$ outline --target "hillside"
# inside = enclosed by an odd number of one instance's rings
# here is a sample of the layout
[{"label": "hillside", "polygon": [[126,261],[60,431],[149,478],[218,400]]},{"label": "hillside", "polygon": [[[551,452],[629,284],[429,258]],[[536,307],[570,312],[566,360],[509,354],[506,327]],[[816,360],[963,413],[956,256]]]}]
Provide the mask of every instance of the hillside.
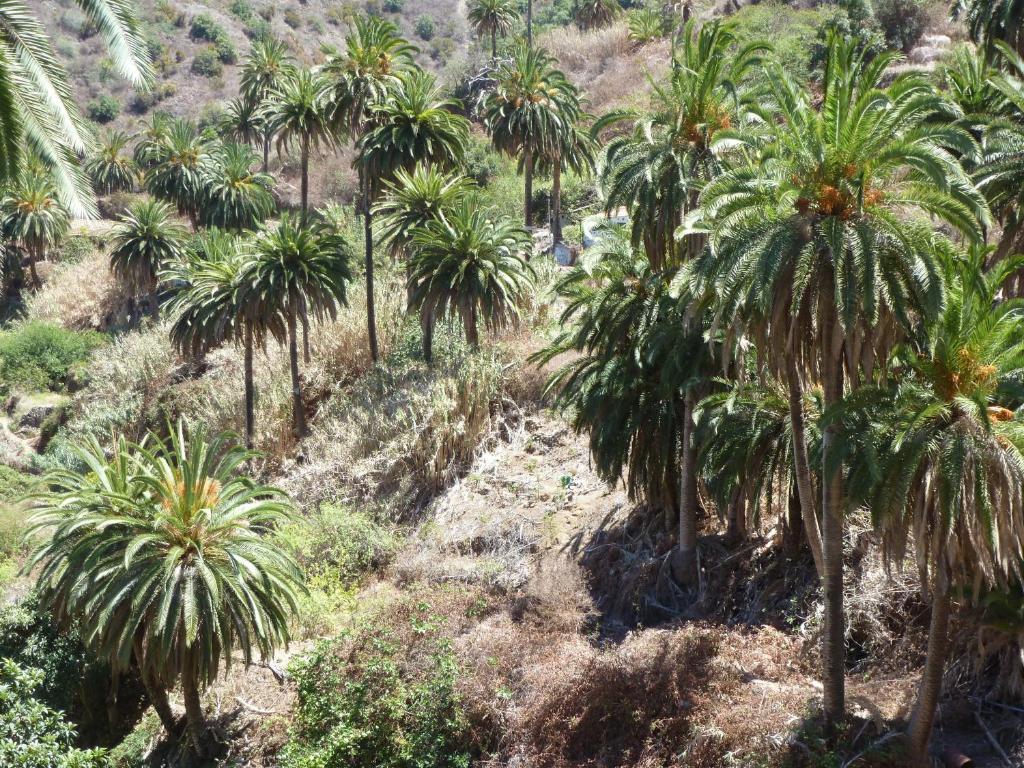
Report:
[{"label": "hillside", "polygon": [[[533,51],[522,45],[525,5],[507,2],[496,62],[469,22],[470,0],[142,0],[134,6],[157,73],[152,91],[136,91],[117,75],[101,36],[73,0],[29,0],[68,71],[75,100],[101,140],[124,130],[125,145],[85,156],[102,218],[71,221],[52,171],[34,163],[3,185],[0,214],[0,768],[1011,768],[1024,765],[1024,325],[1022,269],[1024,63],[931,0],[764,3],[537,2]],[[292,140],[260,174],[261,149],[236,146],[221,122],[251,50],[271,37],[286,45],[281,77],[299,96],[262,95],[260,106]],[[417,47],[408,60],[387,50],[341,67],[329,90],[301,91],[359,20]],[[368,183],[360,187],[352,136],[321,135],[309,158],[309,211],[301,208],[302,132],[335,109],[363,132]],[[364,190],[375,204],[371,230],[358,207]]]}]

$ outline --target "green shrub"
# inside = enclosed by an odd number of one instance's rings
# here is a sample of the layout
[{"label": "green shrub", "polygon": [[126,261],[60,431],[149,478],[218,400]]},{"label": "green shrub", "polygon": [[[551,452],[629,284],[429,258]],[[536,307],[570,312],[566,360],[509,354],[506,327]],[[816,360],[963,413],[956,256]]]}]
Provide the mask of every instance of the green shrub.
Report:
[{"label": "green shrub", "polygon": [[354,585],[367,573],[381,568],[389,562],[397,549],[397,540],[393,533],[365,512],[341,506],[325,505],[279,532],[284,544],[302,566],[309,580],[325,579],[346,586]]},{"label": "green shrub", "polygon": [[147,756],[154,741],[162,733],[163,727],[154,711],[149,711],[126,737],[108,753],[106,768],[145,768],[152,763],[147,763]]},{"label": "green shrub", "polygon": [[0,659],[0,764],[7,768],[103,768],[106,764],[103,749],[81,750],[74,748],[75,730],[62,714],[34,697],[42,675],[38,670],[21,668],[9,659]]},{"label": "green shrub", "polygon": [[234,46],[230,40],[225,37],[215,43],[214,48],[218,59],[222,64],[231,65],[237,63],[237,53]]},{"label": "green shrub", "polygon": [[404,0],[383,0],[382,5],[383,11],[390,13],[401,13],[404,8]]},{"label": "green shrub", "polygon": [[70,59],[74,58],[78,50],[78,45],[71,39],[62,36],[58,38],[55,44],[55,48],[60,56],[66,59]]},{"label": "green shrub", "polygon": [[912,49],[924,32],[928,21],[926,8],[920,0],[875,0],[875,18],[880,26],[889,47],[908,53]]},{"label": "green shrub", "polygon": [[248,0],[232,0],[229,10],[235,17],[243,21],[250,21],[255,15],[252,7]]},{"label": "green shrub", "polygon": [[87,113],[90,119],[98,123],[103,124],[109,123],[117,117],[121,111],[121,102],[115,97],[108,95],[102,95],[88,103],[87,108]]},{"label": "green shrub", "polygon": [[501,171],[501,159],[486,140],[472,140],[463,160],[466,175],[474,180],[482,187],[486,187],[494,176]]},{"label": "green shrub", "polygon": [[283,19],[286,24],[293,29],[299,29],[302,24],[302,18],[298,11],[292,8],[288,8],[283,15]]},{"label": "green shrub", "polygon": [[0,334],[0,393],[7,393],[15,389],[30,391],[42,390],[65,391],[74,380],[75,368],[87,360],[91,352],[103,342],[103,335],[93,332],[75,332],[45,323],[30,322]]},{"label": "green shrub", "polygon": [[189,34],[192,39],[198,41],[216,42],[226,36],[226,34],[221,26],[209,15],[204,13],[194,17],[191,23]]},{"label": "green shrub", "polygon": [[442,623],[428,603],[420,603],[411,611],[405,627],[390,627],[384,622],[367,621],[333,640],[321,642],[309,656],[299,659],[290,666],[298,689],[298,704],[290,740],[281,754],[283,768],[344,768],[373,765],[377,768],[466,768],[470,761],[467,723],[456,688],[458,666],[449,641],[438,632]]},{"label": "green shrub", "polygon": [[223,65],[215,49],[211,47],[203,50],[196,54],[191,63],[191,73],[210,78],[217,77],[223,74]]},{"label": "green shrub", "polygon": [[270,24],[265,20],[261,18],[255,18],[247,24],[245,31],[246,36],[252,40],[260,40],[272,37],[272,30]]},{"label": "green shrub", "polygon": [[425,15],[420,15],[417,19],[414,25],[414,30],[417,36],[423,40],[428,41],[432,39],[436,32],[436,23],[432,17]]}]

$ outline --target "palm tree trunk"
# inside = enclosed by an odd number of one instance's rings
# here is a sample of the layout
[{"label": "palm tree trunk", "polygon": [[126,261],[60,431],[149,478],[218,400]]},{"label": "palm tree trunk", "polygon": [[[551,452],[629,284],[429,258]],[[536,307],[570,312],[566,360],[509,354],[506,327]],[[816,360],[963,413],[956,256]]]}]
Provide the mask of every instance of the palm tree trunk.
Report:
[{"label": "palm tree trunk", "polygon": [[532,48],[532,29],[533,7],[533,0],[527,0],[527,44],[528,48]]},{"label": "palm tree trunk", "polygon": [[676,580],[685,587],[694,587],[698,581],[697,552],[697,504],[696,449],[693,441],[695,397],[692,390],[688,390],[684,398],[682,434],[682,459],[679,528],[678,554],[673,569]]},{"label": "palm tree trunk", "polygon": [[37,272],[36,263],[38,259],[38,255],[36,249],[34,247],[25,249],[29,257],[29,265],[33,288],[37,290],[41,288],[41,282]]},{"label": "palm tree trunk", "polygon": [[943,563],[935,566],[935,583],[933,588],[932,607],[926,661],[916,704],[908,730],[908,743],[911,759],[923,766],[928,764],[928,746],[942,687],[942,682],[948,648],[948,631],[950,608],[950,586],[947,566]]},{"label": "palm tree trunk", "polygon": [[424,306],[421,310],[420,318],[422,333],[422,344],[424,359],[428,366],[432,365],[432,345],[434,326],[434,319],[431,312]]},{"label": "palm tree trunk", "polygon": [[525,225],[528,229],[531,225],[531,216],[533,185],[533,159],[532,152],[526,148],[525,152],[524,169],[524,213]]},{"label": "palm tree trunk", "polygon": [[747,538],[746,511],[744,487],[741,483],[734,489],[729,502],[727,522],[726,540],[731,543],[738,543]]},{"label": "palm tree trunk", "polygon": [[143,670],[141,677],[148,699],[167,733],[172,736],[177,732],[178,722],[174,715],[170,705],[166,689],[154,680],[150,674]]},{"label": "palm tree trunk", "polygon": [[299,373],[296,310],[291,306],[288,313],[289,357],[292,385],[293,413],[293,431],[296,438],[300,439],[306,435],[305,417],[301,383]]},{"label": "palm tree trunk", "polygon": [[196,672],[192,664],[186,664],[182,672],[182,692],[186,713],[186,719],[190,738],[195,754],[200,756],[204,753],[203,740],[206,730],[206,721],[203,711]]},{"label": "palm tree trunk", "polygon": [[368,180],[364,179],[362,184],[363,192],[365,252],[366,288],[367,319],[369,343],[372,362],[377,363],[379,356],[377,332],[375,317],[374,282],[373,241],[371,205]]},{"label": "palm tree trunk", "polygon": [[245,415],[245,444],[247,449],[252,450],[254,443],[254,422],[255,394],[253,370],[253,333],[251,325],[247,324],[244,333],[244,361]]},{"label": "palm tree trunk", "polygon": [[303,137],[301,148],[301,211],[303,224],[305,224],[308,213],[308,176],[309,154],[309,137]]},{"label": "palm tree trunk", "polygon": [[271,142],[272,137],[271,132],[268,130],[264,132],[263,150],[262,173],[269,173],[269,158]]},{"label": "palm tree trunk", "polygon": [[303,313],[301,316],[303,340],[303,360],[305,365],[309,365],[311,361],[311,357],[309,341],[309,323],[307,314]]},{"label": "palm tree trunk", "polygon": [[[832,462],[831,458],[839,439],[837,423],[825,427],[822,438],[822,548],[824,571],[823,589],[824,595],[824,630],[822,647],[825,727],[827,737],[833,739],[845,713],[845,628],[843,584],[843,537],[844,515],[843,480],[841,467],[836,467],[830,476],[826,473]],[[834,297],[827,294],[823,299],[821,333],[824,406],[826,412],[842,400],[844,390],[841,335],[838,329]],[[835,285],[831,270],[827,270],[824,279],[827,285]]]},{"label": "palm tree trunk", "polygon": [[562,242],[561,209],[561,201],[560,197],[561,185],[561,175],[560,158],[556,158],[553,169],[552,176],[552,220],[551,224],[553,243],[556,245]]},{"label": "palm tree trunk", "polygon": [[817,514],[807,446],[802,386],[794,355],[791,349],[787,354],[787,378],[794,460],[794,470],[803,524],[819,578],[823,579],[825,574],[822,550],[822,538]]},{"label": "palm tree trunk", "polygon": [[475,306],[470,306],[462,312],[463,316],[465,332],[468,344],[473,351],[479,350],[479,336],[476,309]]},{"label": "palm tree trunk", "polygon": [[496,28],[492,27],[491,34],[492,62],[496,61]]}]

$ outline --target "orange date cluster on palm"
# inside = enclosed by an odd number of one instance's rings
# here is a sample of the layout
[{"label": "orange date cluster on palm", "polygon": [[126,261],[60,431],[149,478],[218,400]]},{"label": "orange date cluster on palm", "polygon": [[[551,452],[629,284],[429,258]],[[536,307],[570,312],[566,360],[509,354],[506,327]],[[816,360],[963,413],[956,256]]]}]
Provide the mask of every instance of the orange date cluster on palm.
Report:
[{"label": "orange date cluster on palm", "polygon": [[711,105],[706,108],[706,114],[698,118],[687,116],[682,121],[677,138],[677,144],[688,145],[703,149],[710,145],[712,137],[719,131],[731,128],[731,117],[728,111],[722,106]]},{"label": "orange date cluster on palm", "polygon": [[884,193],[880,190],[865,186],[862,194],[858,196],[857,186],[851,182],[857,177],[858,169],[854,164],[848,164],[842,168],[842,178],[834,182],[814,182],[808,183],[795,174],[791,179],[793,185],[804,190],[795,203],[795,208],[802,214],[813,213],[823,216],[836,216],[843,220],[849,219],[858,209],[871,207],[880,204],[884,199]]}]

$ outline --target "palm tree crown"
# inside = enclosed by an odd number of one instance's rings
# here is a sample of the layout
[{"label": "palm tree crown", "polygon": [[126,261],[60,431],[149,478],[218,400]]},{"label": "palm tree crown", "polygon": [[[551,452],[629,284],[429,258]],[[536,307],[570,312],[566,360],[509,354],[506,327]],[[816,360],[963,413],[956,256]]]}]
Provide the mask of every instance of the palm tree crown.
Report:
[{"label": "palm tree crown", "polygon": [[24,250],[28,256],[32,278],[37,288],[40,284],[36,269],[36,262],[46,256],[47,251],[64,237],[70,225],[70,213],[59,198],[57,188],[49,175],[37,169],[26,174],[8,190],[0,202],[0,228],[5,236]]},{"label": "palm tree crown", "polygon": [[476,33],[480,36],[491,36],[491,52],[492,58],[496,58],[497,36],[503,37],[511,32],[519,20],[519,14],[516,4],[510,0],[473,0],[468,9],[467,18]]},{"label": "palm tree crown", "polygon": [[208,170],[204,192],[203,219],[206,226],[215,226],[230,230],[253,229],[274,211],[275,205],[271,190],[274,181],[269,174],[253,170],[260,160],[250,147],[240,144],[227,144],[220,148],[215,161]]},{"label": "palm tree crown", "polygon": [[171,208],[165,203],[153,200],[145,200],[134,204],[127,210],[114,230],[110,258],[111,270],[137,294],[148,294],[155,290],[161,272],[179,259],[182,254],[187,235],[185,228],[173,221]]},{"label": "palm tree crown", "polygon": [[113,131],[106,134],[99,148],[86,160],[85,169],[98,193],[107,194],[124,191],[132,191],[139,179],[138,168],[134,160],[125,150],[131,140],[127,133],[119,131]]}]

